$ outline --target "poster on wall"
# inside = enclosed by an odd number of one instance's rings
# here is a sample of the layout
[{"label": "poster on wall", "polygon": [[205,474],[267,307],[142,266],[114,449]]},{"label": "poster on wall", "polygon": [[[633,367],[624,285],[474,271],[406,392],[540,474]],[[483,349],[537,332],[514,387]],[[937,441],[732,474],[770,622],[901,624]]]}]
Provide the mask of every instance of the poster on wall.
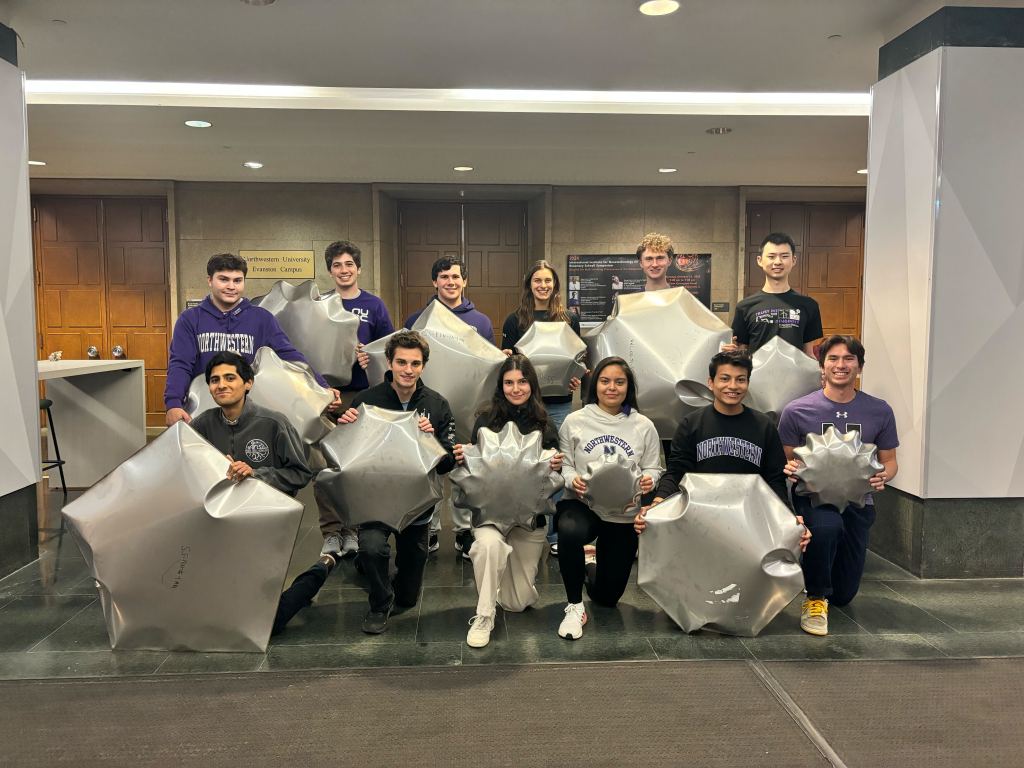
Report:
[{"label": "poster on wall", "polygon": [[[643,291],[645,278],[635,254],[612,254],[608,255],[568,255],[567,306],[578,315],[582,324],[603,322],[611,311],[617,294]],[[687,254],[680,253],[675,255],[669,267],[667,281],[673,287],[685,287],[710,310],[711,298],[711,253]]]}]

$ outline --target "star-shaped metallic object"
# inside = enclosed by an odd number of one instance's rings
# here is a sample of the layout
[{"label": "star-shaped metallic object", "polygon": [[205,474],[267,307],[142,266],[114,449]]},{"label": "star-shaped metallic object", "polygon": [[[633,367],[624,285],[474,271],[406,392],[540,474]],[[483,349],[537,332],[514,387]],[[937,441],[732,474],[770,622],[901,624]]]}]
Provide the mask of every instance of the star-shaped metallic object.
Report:
[{"label": "star-shaped metallic object", "polygon": [[587,490],[582,500],[603,520],[619,523],[632,522],[641,494],[639,486],[642,473],[638,463],[617,452],[613,454],[604,454],[587,463],[580,474],[580,478],[587,484]]},{"label": "star-shaped metallic object", "polygon": [[822,435],[811,433],[807,435],[805,446],[796,447],[793,452],[804,464],[795,473],[798,480],[793,492],[809,497],[813,506],[833,506],[841,512],[850,504],[860,507],[865,506],[867,494],[871,492],[870,477],[885,468],[877,459],[877,448],[874,444],[862,442],[859,431],[853,430],[840,434],[831,424]]},{"label": "star-shaped metallic object", "polygon": [[799,542],[804,529],[790,511],[759,475],[686,473],[680,491],[648,511],[646,531],[640,536],[638,583],[685,632],[692,632],[703,628],[726,634],[756,636],[805,587],[799,560]]},{"label": "star-shaped metallic object", "polygon": [[[254,403],[283,414],[296,429],[305,444],[310,445],[319,441],[332,427],[321,415],[334,398],[331,392],[319,385],[308,366],[294,361],[282,361],[270,347],[260,347],[252,364],[255,373],[253,386],[248,396]],[[190,386],[185,408],[192,417],[217,406],[210,392],[203,374],[193,380]]]},{"label": "star-shaped metallic object", "polygon": [[528,329],[516,345],[516,349],[528,358],[535,367],[541,388],[541,396],[555,396],[566,395],[572,378],[581,378],[586,372],[586,364],[587,346],[568,323],[535,321]]},{"label": "star-shaped metallic object", "polygon": [[329,378],[334,385],[343,386],[350,383],[355,356],[360,318],[345,309],[340,294],[332,293],[322,297],[315,282],[308,280],[296,286],[282,280],[275,283],[267,294],[259,299],[259,305],[274,315],[292,343],[305,357],[316,371]]},{"label": "star-shaped metallic object", "polygon": [[556,451],[542,448],[542,433],[536,430],[523,435],[514,422],[509,421],[498,433],[484,427],[478,431],[476,444],[464,446],[464,463],[449,474],[454,486],[453,505],[471,511],[473,526],[491,525],[506,536],[514,526],[534,530],[536,516],[553,512],[551,497],[564,487],[560,474],[551,472],[549,464]]},{"label": "star-shaped metallic object", "polygon": [[[456,421],[456,438],[461,443],[469,442],[476,415],[491,402],[497,380],[497,371],[506,358],[502,352],[484,338],[471,326],[461,320],[438,300],[431,302],[411,328],[426,337],[430,350],[429,362],[423,369],[422,379],[425,385],[438,392],[447,399]],[[364,350],[370,357],[367,375],[370,385],[382,382],[387,366],[385,350],[389,336],[365,345]]]},{"label": "star-shaped metallic object", "polygon": [[112,648],[208,651],[265,651],[303,511],[301,503],[253,477],[236,483],[226,478],[229,461],[183,421],[176,423],[63,509],[98,589]]},{"label": "star-shaped metallic object", "polygon": [[677,395],[676,386],[680,381],[705,382],[710,358],[731,338],[731,330],[684,288],[618,295],[612,313],[605,322],[585,334],[584,338],[589,350],[589,360],[592,366],[607,356],[621,356],[633,370],[637,381],[639,409],[655,424],[661,439],[671,439],[681,419],[695,407]]},{"label": "star-shaped metallic object", "polygon": [[791,401],[820,389],[821,385],[821,371],[819,365],[802,351],[777,335],[756,351],[752,357],[753,366],[746,403],[752,408],[766,414],[777,423],[783,409]]},{"label": "star-shaped metallic object", "polygon": [[329,467],[318,473],[314,483],[315,498],[322,508],[336,513],[346,526],[354,528],[363,523],[380,522],[400,532],[442,499],[442,484],[435,467],[448,455],[433,435],[422,432],[418,427],[419,415],[415,412],[393,411],[363,404],[358,407],[356,423],[340,425],[319,444]]}]

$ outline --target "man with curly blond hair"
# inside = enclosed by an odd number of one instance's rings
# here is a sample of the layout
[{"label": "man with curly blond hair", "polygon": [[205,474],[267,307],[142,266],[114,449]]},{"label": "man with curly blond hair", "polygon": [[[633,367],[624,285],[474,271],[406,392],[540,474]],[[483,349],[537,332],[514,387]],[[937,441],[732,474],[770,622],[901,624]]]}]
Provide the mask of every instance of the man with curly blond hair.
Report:
[{"label": "man with curly blond hair", "polygon": [[645,235],[637,247],[636,253],[638,260],[646,278],[644,290],[649,291],[665,290],[671,287],[667,280],[667,276],[669,265],[674,255],[674,250],[672,242],[668,236],[654,232]]}]

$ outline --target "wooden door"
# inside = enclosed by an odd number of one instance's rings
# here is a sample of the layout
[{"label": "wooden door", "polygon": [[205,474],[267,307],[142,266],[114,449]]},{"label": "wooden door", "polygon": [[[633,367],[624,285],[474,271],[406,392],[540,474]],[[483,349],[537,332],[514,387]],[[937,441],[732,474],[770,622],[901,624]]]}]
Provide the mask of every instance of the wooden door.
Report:
[{"label": "wooden door", "polygon": [[436,260],[444,256],[462,257],[462,238],[461,205],[457,203],[402,203],[399,209],[400,266],[401,290],[400,322],[396,319],[396,326],[404,322],[407,317],[425,307],[435,294],[431,276],[431,267]]},{"label": "wooden door", "polygon": [[160,198],[106,198],[40,197],[34,199],[35,240],[38,295],[39,355],[41,359],[60,349],[64,359],[86,359],[89,346],[95,347],[100,359],[111,359],[113,347],[120,346],[127,358],[145,360],[147,424],[154,427],[164,424],[162,396],[165,381],[170,331],[166,202]]}]

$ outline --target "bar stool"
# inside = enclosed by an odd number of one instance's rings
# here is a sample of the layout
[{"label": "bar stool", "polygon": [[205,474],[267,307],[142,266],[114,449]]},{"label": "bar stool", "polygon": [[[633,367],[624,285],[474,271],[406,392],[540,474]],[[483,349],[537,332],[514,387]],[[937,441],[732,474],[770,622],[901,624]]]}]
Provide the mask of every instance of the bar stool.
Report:
[{"label": "bar stool", "polygon": [[48,432],[54,448],[55,459],[47,458],[42,466],[42,471],[46,471],[56,467],[58,469],[65,503],[66,504],[68,495],[65,477],[63,467],[65,463],[61,458],[53,421],[51,409],[52,405],[52,401],[45,398],[40,398],[40,410],[45,411],[47,423]]}]

